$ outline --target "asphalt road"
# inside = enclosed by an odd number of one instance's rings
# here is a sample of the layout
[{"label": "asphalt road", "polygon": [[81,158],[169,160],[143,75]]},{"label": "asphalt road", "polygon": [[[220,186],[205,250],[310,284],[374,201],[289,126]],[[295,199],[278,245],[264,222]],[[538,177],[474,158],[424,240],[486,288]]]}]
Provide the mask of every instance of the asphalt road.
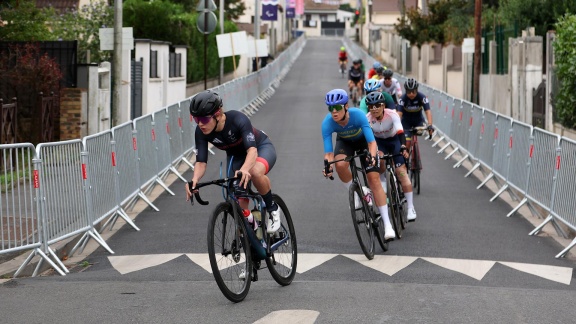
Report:
[{"label": "asphalt road", "polygon": [[[346,191],[341,183],[324,179],[321,174],[323,154],[320,124],[327,111],[323,101],[325,92],[338,87],[345,87],[345,81],[339,77],[335,54],[341,43],[336,40],[311,39],[274,96],[251,119],[254,125],[268,134],[277,149],[278,161],[270,173],[273,190],[284,198],[292,214],[298,239],[299,266],[295,281],[287,287],[279,287],[264,270],[260,271],[260,281],[253,283],[246,301],[233,305],[221,294],[211,274],[201,266],[206,258],[206,233],[209,214],[221,197],[217,188],[203,190],[203,198],[212,201],[209,206],[192,206],[184,200],[183,182],[176,182],[170,187],[177,195],[162,194],[154,203],[161,211],[144,210],[136,219],[140,233],[125,225],[108,242],[115,256],[100,248],[87,259],[91,266],[62,277],[56,275],[12,280],[0,286],[0,323],[88,322],[93,323],[252,323],[263,318],[262,322],[293,323],[300,319],[302,323],[496,323],[568,323],[574,321],[576,296],[572,260],[553,258],[562,247],[548,236],[527,236],[534,226],[519,216],[506,218],[511,206],[500,200],[488,202],[493,193],[487,189],[476,190],[477,179],[463,177],[467,170],[454,168],[426,141],[420,142],[423,159],[422,194],[415,197],[418,221],[409,224],[402,239],[390,243],[390,250],[384,254],[377,246],[377,257],[370,262],[362,255],[349,215]],[[218,178],[218,164],[226,158],[220,151],[210,158],[205,180]],[[141,267],[123,268],[120,261]]]}]

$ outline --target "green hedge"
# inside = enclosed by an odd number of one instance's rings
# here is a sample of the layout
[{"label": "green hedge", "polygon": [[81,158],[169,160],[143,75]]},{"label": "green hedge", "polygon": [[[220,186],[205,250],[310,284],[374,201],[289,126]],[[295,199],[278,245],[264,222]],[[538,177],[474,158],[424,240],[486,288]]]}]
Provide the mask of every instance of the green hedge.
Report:
[{"label": "green hedge", "polygon": [[560,82],[560,87],[559,92],[554,100],[554,108],[560,123],[564,126],[570,128],[576,128],[576,96],[573,96],[576,92],[576,15],[565,15],[557,22],[556,27],[557,32],[554,44],[554,51],[557,77]]},{"label": "green hedge", "polygon": [[[174,45],[187,45],[187,79],[188,83],[204,80],[204,35],[197,30],[196,23],[198,16],[197,12],[186,12],[181,4],[175,4],[165,0],[159,0],[150,2],[142,0],[126,0],[123,6],[123,25],[127,27],[132,25],[135,38],[139,38],[170,42]],[[219,22],[216,30],[207,37],[208,78],[218,77],[220,69],[220,59],[218,55],[216,40],[216,35],[220,33]],[[224,28],[225,33],[238,31],[237,25],[230,21],[225,21]],[[225,73],[233,72],[233,62],[231,57],[225,59]],[[240,56],[236,56],[237,62]]]}]

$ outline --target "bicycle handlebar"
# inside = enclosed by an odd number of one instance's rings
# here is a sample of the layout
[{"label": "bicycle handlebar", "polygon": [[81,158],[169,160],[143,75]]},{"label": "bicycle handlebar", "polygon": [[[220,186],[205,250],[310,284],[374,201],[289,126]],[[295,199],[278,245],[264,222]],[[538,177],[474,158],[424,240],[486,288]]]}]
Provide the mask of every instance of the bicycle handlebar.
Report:
[{"label": "bicycle handlebar", "polygon": [[[358,154],[350,156],[346,156],[345,158],[338,160],[334,160],[330,162],[328,162],[325,158],[324,162],[325,172],[326,174],[330,173],[330,168],[329,170],[330,165],[334,164],[338,162],[343,162],[341,161],[349,162],[353,160],[357,157],[359,157],[368,156],[369,154],[368,150],[365,149],[365,150]],[[330,179],[331,180],[335,179],[331,176]]]},{"label": "bicycle handlebar", "polygon": [[[198,183],[195,187],[192,187],[193,184],[192,181],[188,182],[188,186],[190,191],[192,192],[206,186],[211,185],[216,185],[223,186],[223,184],[227,183],[234,180],[241,179],[242,177],[242,172],[238,172],[237,176],[236,177],[224,178],[211,181],[202,183]],[[190,197],[191,205],[194,205],[194,196],[198,202],[202,205],[207,205],[210,203],[207,201],[202,200],[199,194],[199,190]]]}]

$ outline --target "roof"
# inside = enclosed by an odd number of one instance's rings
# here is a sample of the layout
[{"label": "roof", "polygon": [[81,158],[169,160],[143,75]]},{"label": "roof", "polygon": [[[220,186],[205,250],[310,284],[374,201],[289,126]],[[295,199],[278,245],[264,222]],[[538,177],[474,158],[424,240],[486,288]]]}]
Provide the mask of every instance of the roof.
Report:
[{"label": "roof", "polygon": [[79,0],[36,0],[36,6],[39,8],[51,7],[59,11],[66,11],[64,10],[69,9],[73,8],[78,9],[79,4]]},{"label": "roof", "polygon": [[[373,12],[400,12],[399,4],[399,0],[374,0],[373,3],[372,8]],[[406,8],[410,8],[419,6],[418,5],[418,0],[405,0],[405,4]]]},{"label": "roof", "polygon": [[332,3],[337,3],[333,1],[323,0],[323,2],[320,2],[320,0],[305,0],[304,9],[306,11],[332,11],[336,12],[339,8],[339,4],[329,4]]}]

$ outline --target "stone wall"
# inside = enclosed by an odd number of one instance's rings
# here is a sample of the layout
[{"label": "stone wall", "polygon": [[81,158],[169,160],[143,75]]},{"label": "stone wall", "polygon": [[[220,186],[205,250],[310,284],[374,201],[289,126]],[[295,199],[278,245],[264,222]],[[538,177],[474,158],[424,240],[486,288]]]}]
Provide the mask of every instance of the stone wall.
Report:
[{"label": "stone wall", "polygon": [[60,106],[60,140],[69,140],[82,138],[82,106],[83,94],[88,90],[80,88],[66,88],[61,91]]}]

